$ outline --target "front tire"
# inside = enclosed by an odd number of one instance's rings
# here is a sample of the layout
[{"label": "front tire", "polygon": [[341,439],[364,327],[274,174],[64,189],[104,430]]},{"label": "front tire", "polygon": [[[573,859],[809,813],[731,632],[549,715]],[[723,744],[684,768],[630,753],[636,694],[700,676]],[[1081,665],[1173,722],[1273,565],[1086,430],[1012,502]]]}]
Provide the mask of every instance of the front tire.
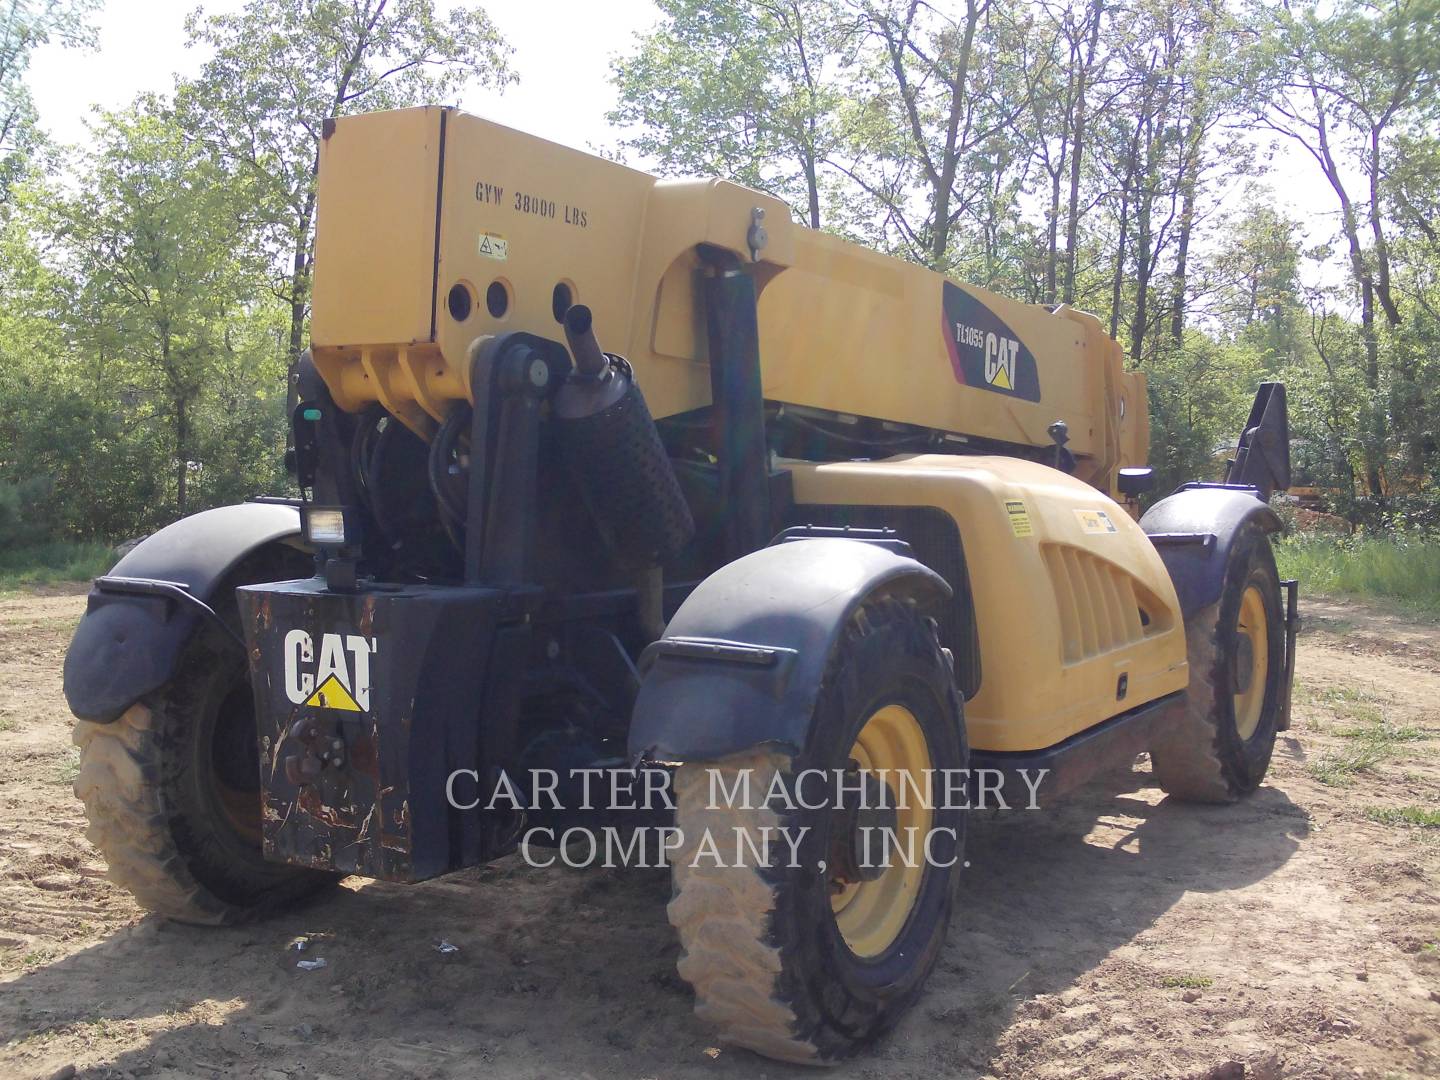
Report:
[{"label": "front tire", "polygon": [[[710,765],[686,764],[676,774],[677,824],[684,842],[671,861],[675,893],[667,911],[684,947],[678,970],[695,991],[697,1016],[716,1029],[721,1040],[779,1060],[824,1065],[850,1056],[889,1030],[918,995],[945,942],[963,855],[964,811],[947,804],[935,770],[964,770],[968,760],[961,703],[932,622],[898,599],[880,598],[862,605],[845,627],[820,692],[808,746],[798,759],[764,747]],[[841,871],[837,851],[848,851],[847,821],[835,810],[765,805],[764,796],[778,776],[787,785],[810,769],[890,778],[893,794],[903,770],[917,783],[892,821],[902,845],[914,828],[916,868],[898,860],[868,881],[853,866]],[[787,845],[775,838],[769,865],[743,865],[741,835],[757,845],[767,829],[806,830],[792,866]],[[716,772],[729,789],[749,769],[751,802],[731,808],[711,796],[711,772]],[[727,859],[715,861],[701,847],[707,831]],[[926,858],[927,833],[934,842]]]},{"label": "front tire", "polygon": [[79,721],[72,736],[82,755],[73,791],[86,807],[88,838],[107,860],[110,878],[131,892],[146,910],[181,922],[212,925],[233,923],[270,914],[337,881],[339,876],[267,862],[261,854],[259,764],[253,703],[244,659],[231,641],[213,627],[203,624],[186,648],[171,682],[138,702],[111,724]]},{"label": "front tire", "polygon": [[1150,747],[1154,775],[1163,790],[1181,800],[1205,803],[1229,803],[1255,790],[1263,780],[1271,760],[1281,708],[1285,662],[1285,628],[1278,575],[1268,537],[1258,526],[1248,524],[1232,543],[1219,602],[1196,613],[1185,623],[1190,679],[1183,701],[1166,716]]}]

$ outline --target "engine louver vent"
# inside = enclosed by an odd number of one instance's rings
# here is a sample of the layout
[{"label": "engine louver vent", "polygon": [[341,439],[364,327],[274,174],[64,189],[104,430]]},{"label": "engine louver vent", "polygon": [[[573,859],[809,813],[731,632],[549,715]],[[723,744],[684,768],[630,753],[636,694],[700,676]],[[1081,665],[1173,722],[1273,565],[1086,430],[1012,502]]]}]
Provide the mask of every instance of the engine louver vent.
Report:
[{"label": "engine louver vent", "polygon": [[1168,629],[1171,622],[1167,608],[1132,577],[1112,564],[1080,548],[1058,544],[1042,544],[1041,551],[1051,579],[1059,614],[1063,661],[1075,663],[1112,650],[1130,645],[1149,635]]}]

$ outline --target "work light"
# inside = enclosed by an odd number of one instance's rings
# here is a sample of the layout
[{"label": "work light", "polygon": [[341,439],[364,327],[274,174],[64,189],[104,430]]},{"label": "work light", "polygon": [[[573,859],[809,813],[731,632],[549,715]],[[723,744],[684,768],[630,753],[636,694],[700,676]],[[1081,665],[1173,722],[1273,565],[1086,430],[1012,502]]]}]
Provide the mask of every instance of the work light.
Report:
[{"label": "work light", "polygon": [[301,506],[302,536],[308,544],[319,547],[342,547],[347,545],[349,534],[352,530],[347,529],[346,513],[342,507]]}]

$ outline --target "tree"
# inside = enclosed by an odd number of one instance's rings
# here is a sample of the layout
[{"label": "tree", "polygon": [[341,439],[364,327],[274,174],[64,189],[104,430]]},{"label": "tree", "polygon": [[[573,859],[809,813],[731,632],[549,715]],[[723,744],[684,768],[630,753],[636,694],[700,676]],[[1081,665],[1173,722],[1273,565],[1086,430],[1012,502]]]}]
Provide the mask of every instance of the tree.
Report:
[{"label": "tree", "polygon": [[288,351],[292,367],[303,348],[310,293],[317,173],[324,120],[351,113],[442,102],[469,80],[500,87],[514,80],[508,66],[509,49],[484,11],[458,6],[441,18],[433,0],[251,0],[239,13],[209,16],[199,10],[186,21],[191,44],[214,51],[198,78],[181,86],[177,98],[186,131],[226,169],[248,176],[256,202],[241,211],[240,224],[258,235],[260,245],[282,269],[272,289],[289,307]]},{"label": "tree", "polygon": [[[1270,14],[1270,30],[1263,44],[1275,73],[1257,113],[1269,128],[1302,146],[1314,160],[1337,197],[1351,276],[1359,295],[1366,389],[1370,398],[1364,443],[1366,483],[1372,495],[1382,495],[1387,428],[1382,390],[1381,334],[1376,324],[1376,301],[1392,328],[1403,320],[1392,289],[1391,247],[1384,221],[1387,152],[1398,128],[1437,116],[1435,98],[1440,82],[1440,5],[1434,0],[1347,0],[1326,10],[1285,0],[1282,8]],[[1346,164],[1357,159],[1367,183],[1364,195],[1357,198],[1346,178]],[[1362,234],[1362,222],[1369,222],[1369,249]]]},{"label": "tree", "polygon": [[[1086,145],[1087,112],[1092,87],[1108,58],[1098,51],[1106,0],[1086,0],[1081,7],[1054,1],[1040,4],[1043,18],[1034,23],[1033,32],[1040,37],[1035,48],[1022,54],[1036,68],[1027,126],[1032,137],[1031,153],[1039,161],[1048,181],[1042,302],[1055,305],[1062,290],[1060,283],[1063,260],[1063,294],[1065,303],[1074,303],[1080,188]],[[1063,230],[1065,245],[1063,259],[1060,244]]]},{"label": "tree", "polygon": [[1254,186],[1248,189],[1243,213],[1222,223],[1224,239],[1210,260],[1208,289],[1212,298],[1206,312],[1230,337],[1252,337],[1258,329],[1267,371],[1274,372],[1284,363],[1298,359],[1298,354],[1284,352],[1305,339],[1299,322],[1304,309],[1301,299],[1300,270],[1303,255],[1300,223],[1269,206],[1266,190]]},{"label": "tree", "polygon": [[1417,125],[1417,130],[1400,134],[1396,139],[1393,160],[1388,170],[1388,217],[1399,229],[1417,235],[1421,242],[1417,254],[1420,259],[1440,257],[1440,136]]},{"label": "tree", "polygon": [[[1002,36],[981,33],[991,14],[991,0],[964,0],[956,15],[916,0],[876,0],[861,7],[866,33],[876,47],[864,93],[864,108],[868,123],[852,132],[851,163],[843,170],[870,199],[896,234],[907,257],[938,270],[949,266],[952,234],[958,223],[993,186],[993,171],[983,167],[983,149],[1029,108],[1029,87],[1020,94],[997,94],[998,76],[1006,69],[995,54],[1003,50]],[[972,158],[980,168],[964,169],[961,164]],[[1032,79],[1041,69],[1029,68]],[[997,15],[995,28],[1005,25]]]},{"label": "tree", "polygon": [[[266,401],[254,380],[264,371],[279,375],[277,342],[263,333],[265,261],[235,244],[233,205],[251,197],[251,184],[245,176],[226,173],[184,134],[171,110],[158,99],[143,100],[131,111],[105,115],[93,130],[95,149],[86,157],[76,193],[55,193],[47,230],[55,237],[60,272],[70,277],[74,308],[65,317],[69,340],[92,383],[94,400],[117,403],[127,422],[149,433],[173,480],[166,500],[177,517],[194,509],[190,486],[206,469],[201,413],[219,381],[242,373],[252,388],[247,400],[231,400],[226,410],[254,424]],[[278,377],[268,402],[278,412]]]},{"label": "tree", "polygon": [[11,186],[22,173],[39,140],[34,107],[23,78],[35,49],[49,42],[75,46],[93,44],[94,34],[87,20],[99,7],[99,0],[0,0],[0,207],[5,207]]},{"label": "tree", "polygon": [[854,25],[833,4],[809,0],[660,0],[661,24],[643,36],[634,54],[616,60],[612,76],[619,102],[608,118],[612,123],[640,129],[620,145],[655,162],[662,173],[702,176],[721,175],[787,199],[812,228],[822,227],[822,168],[838,143],[843,92],[839,83],[854,54]]}]

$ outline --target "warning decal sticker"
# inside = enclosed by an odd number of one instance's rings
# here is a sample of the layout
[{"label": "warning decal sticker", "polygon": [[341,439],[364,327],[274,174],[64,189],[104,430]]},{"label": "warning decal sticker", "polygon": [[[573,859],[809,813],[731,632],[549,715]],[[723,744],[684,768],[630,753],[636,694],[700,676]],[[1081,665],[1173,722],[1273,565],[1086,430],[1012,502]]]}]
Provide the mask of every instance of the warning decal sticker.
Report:
[{"label": "warning decal sticker", "polygon": [[942,302],[942,323],[944,336],[956,381],[961,384],[1031,401],[1040,401],[1040,389],[1036,361],[1032,353],[1002,319],[967,291],[947,281],[943,283]]},{"label": "warning decal sticker", "polygon": [[508,259],[508,242],[504,237],[497,234],[483,233],[479,235],[478,246],[478,253],[482,256],[501,261]]},{"label": "warning decal sticker", "polygon": [[1007,500],[1005,506],[1013,533],[1017,537],[1027,537],[1034,534],[1025,503],[1020,500]]},{"label": "warning decal sticker", "polygon": [[1105,510],[1092,510],[1076,509],[1074,512],[1083,531],[1087,534],[1114,534],[1118,532],[1117,527]]}]

